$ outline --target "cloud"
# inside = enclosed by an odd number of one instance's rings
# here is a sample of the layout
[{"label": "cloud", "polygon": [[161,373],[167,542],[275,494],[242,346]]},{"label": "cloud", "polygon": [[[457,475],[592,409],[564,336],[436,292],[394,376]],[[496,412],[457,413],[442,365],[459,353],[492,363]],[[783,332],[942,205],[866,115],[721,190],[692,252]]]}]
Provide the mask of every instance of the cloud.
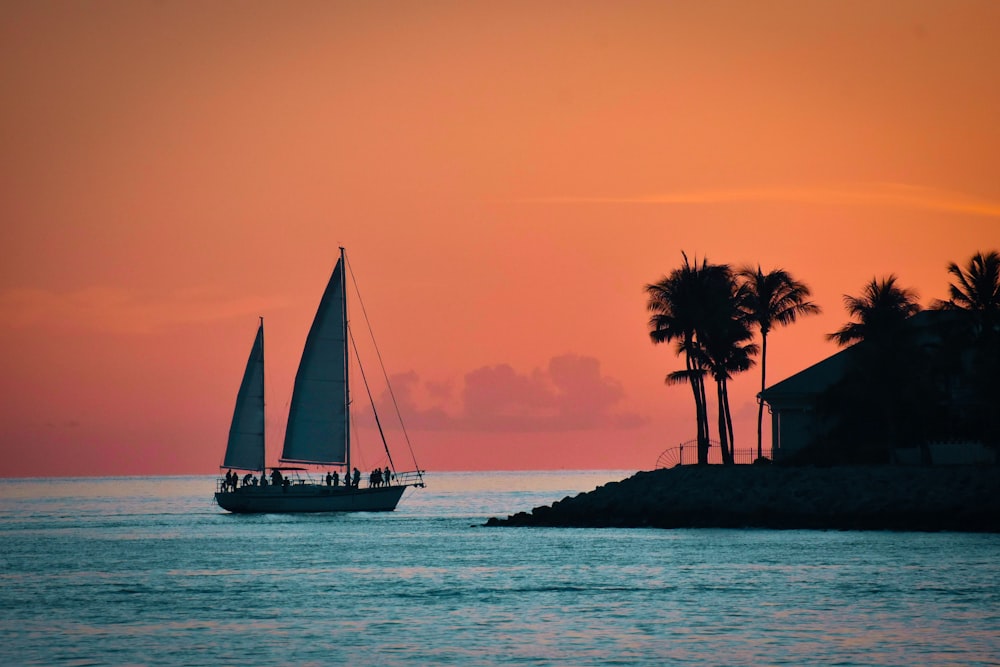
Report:
[{"label": "cloud", "polygon": [[212,321],[248,314],[256,314],[264,310],[282,305],[281,299],[255,296],[242,298],[228,296],[208,288],[179,290],[165,294],[153,294],[115,287],[92,286],[80,289],[60,292],[34,288],[14,288],[0,291],[0,308],[5,314],[5,321],[8,325],[18,327],[42,326],[69,329],[81,329],[119,334],[139,334],[156,332],[175,325]]},{"label": "cloud", "polygon": [[899,183],[863,183],[859,184],[795,187],[737,188],[683,191],[650,195],[610,197],[585,197],[559,196],[522,200],[527,202],[542,203],[648,204],[653,205],[714,204],[748,202],[777,202],[898,207],[940,211],[984,217],[1000,217],[1000,203],[957,192]]},{"label": "cloud", "polygon": [[[415,372],[393,376],[391,380],[396,401],[408,427],[429,430],[450,430],[512,432],[547,432],[592,429],[626,429],[642,425],[646,421],[640,415],[618,409],[626,394],[618,381],[600,374],[600,362],[596,358],[573,355],[564,355],[551,358],[546,368],[520,373],[507,363],[480,367],[466,374],[460,393],[450,406],[443,399],[453,398],[450,386],[432,382],[422,383]],[[392,398],[386,392],[379,401],[380,416],[392,408]]]}]

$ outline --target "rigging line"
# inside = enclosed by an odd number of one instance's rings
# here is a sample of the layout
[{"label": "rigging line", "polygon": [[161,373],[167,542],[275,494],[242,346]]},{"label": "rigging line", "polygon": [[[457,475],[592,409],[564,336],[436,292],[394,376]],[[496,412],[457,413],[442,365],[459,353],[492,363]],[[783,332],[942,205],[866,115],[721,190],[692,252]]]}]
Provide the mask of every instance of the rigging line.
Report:
[{"label": "rigging line", "polygon": [[350,417],[352,425],[352,438],[354,439],[356,446],[355,445],[356,458],[360,459],[360,466],[362,470],[369,468],[365,459],[363,446],[359,435],[359,431],[357,428],[357,421],[353,412],[351,412]]},{"label": "rigging line", "polygon": [[422,479],[420,472],[420,468],[416,461],[415,454],[399,409],[397,400],[388,377],[382,357],[376,341],[374,335],[361,295],[357,280],[349,261],[345,255],[345,260],[354,285],[360,307],[366,323],[388,390],[390,396],[399,422],[412,459],[418,475]]},{"label": "rigging line", "polygon": [[372,394],[362,365],[359,357],[355,339],[352,332],[349,329],[349,337],[355,353],[355,357],[358,361],[358,365],[369,399],[371,403],[376,424],[387,456],[389,461],[390,468],[394,470],[396,469],[392,459],[377,412]]}]

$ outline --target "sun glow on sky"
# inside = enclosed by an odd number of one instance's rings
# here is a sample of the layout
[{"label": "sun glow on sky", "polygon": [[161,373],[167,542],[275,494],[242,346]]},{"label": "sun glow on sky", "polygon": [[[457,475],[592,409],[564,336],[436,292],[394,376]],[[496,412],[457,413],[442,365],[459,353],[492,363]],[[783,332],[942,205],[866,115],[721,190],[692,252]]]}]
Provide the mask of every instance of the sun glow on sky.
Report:
[{"label": "sun glow on sky", "polygon": [[[1000,246],[1000,5],[993,2],[576,2],[572,3],[126,2],[70,3],[14,1],[0,4],[0,217],[0,445],[3,476],[214,472],[221,460],[235,394],[260,314],[266,321],[270,446],[277,451],[302,342],[340,245],[346,245],[421,466],[430,469],[651,468],[661,450],[693,438],[693,405],[685,387],[665,387],[663,377],[683,364],[669,348],[649,343],[643,287],[678,266],[682,252],[714,261],[784,268],[810,285],[825,313],[771,334],[767,375],[775,382],[837,351],[823,336],[847,320],[840,297],[891,271],[926,304],[947,294],[946,264]],[[730,386],[738,449],[755,442],[757,369],[738,377]]]}]

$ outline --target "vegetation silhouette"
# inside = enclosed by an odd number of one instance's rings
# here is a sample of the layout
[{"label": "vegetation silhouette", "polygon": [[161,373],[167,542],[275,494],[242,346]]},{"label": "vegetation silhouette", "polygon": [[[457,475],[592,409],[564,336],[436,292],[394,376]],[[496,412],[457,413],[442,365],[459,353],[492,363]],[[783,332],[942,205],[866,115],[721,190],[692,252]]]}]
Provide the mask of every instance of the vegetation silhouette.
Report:
[{"label": "vegetation silhouette", "polygon": [[[851,321],[826,337],[849,350],[844,375],[817,396],[815,408],[823,425],[810,444],[787,463],[893,463],[897,447],[919,445],[924,463],[930,463],[929,441],[965,439],[1000,447],[1000,325],[1000,252],[991,251],[974,254],[965,265],[948,263],[949,299],[933,301],[930,310],[922,310],[917,292],[901,285],[894,273],[865,283],[859,295],[842,297]],[[754,366],[757,353],[761,356],[761,393],[766,389],[767,336],[774,327],[792,324],[800,317],[821,312],[808,286],[780,268],[765,272],[758,266],[747,265],[735,271],[727,264],[712,264],[705,258],[691,262],[683,251],[683,263],[657,282],[646,285],[649,336],[654,344],[674,342],[676,355],[685,357],[685,368],[666,375],[667,384],[689,384],[695,403],[699,465],[708,462],[709,432],[705,379],[709,373],[716,383],[719,440],[723,463],[733,464],[734,433],[728,394],[728,380]],[[758,459],[763,457],[762,434],[763,401],[758,397],[757,445]],[[753,343],[753,329],[761,331],[761,346]]]},{"label": "vegetation silhouette", "polygon": [[709,435],[704,384],[704,360],[696,333],[702,319],[703,285],[707,280],[707,274],[717,269],[709,267],[707,259],[703,259],[700,268],[696,260],[692,266],[686,254],[682,252],[683,264],[656,283],[646,285],[645,290],[648,296],[647,308],[652,314],[649,320],[649,335],[654,344],[675,342],[677,355],[684,354],[686,369],[668,374],[665,379],[668,385],[686,382],[690,385],[695,403],[697,436],[697,458],[699,464],[708,464]]},{"label": "vegetation silhouette", "polygon": [[649,320],[649,334],[653,343],[676,342],[676,353],[685,355],[685,369],[667,374],[666,384],[689,383],[695,400],[699,464],[708,464],[709,432],[705,377],[709,373],[715,381],[718,406],[718,431],[723,463],[733,464],[734,434],[728,392],[728,382],[734,375],[752,368],[758,348],[753,342],[752,325],[743,308],[748,293],[728,264],[710,264],[706,258],[692,264],[682,251],[683,264],[656,283],[646,285],[647,307],[652,314]]},{"label": "vegetation silhouette", "polygon": [[860,296],[843,295],[844,307],[853,318],[837,331],[827,335],[827,339],[845,347],[857,344],[851,355],[845,375],[820,397],[819,411],[832,425],[828,446],[837,446],[841,457],[848,456],[851,462],[888,463],[895,448],[929,425],[923,422],[936,399],[931,399],[931,388],[923,371],[925,349],[919,342],[910,318],[921,311],[917,292],[899,285],[897,276],[891,274],[880,279],[874,278],[864,286]]},{"label": "vegetation silhouette", "polygon": [[[804,283],[796,280],[785,270],[777,268],[764,274],[759,264],[755,267],[745,266],[737,274],[742,281],[745,293],[741,308],[745,316],[761,333],[761,393],[766,389],[767,335],[774,326],[786,326],[795,322],[799,316],[818,314],[822,311],[819,306],[808,300],[811,295],[811,289]],[[757,437],[757,459],[763,459],[762,436],[762,425],[764,405],[763,398],[758,394]]]},{"label": "vegetation silhouette", "polygon": [[[964,269],[953,262],[946,268],[956,281],[949,284],[949,300],[935,302],[931,307],[956,313],[960,321],[956,331],[948,338],[957,349],[969,349],[966,363],[971,370],[969,374],[969,392],[971,396],[964,414],[959,417],[958,431],[960,435],[967,433],[995,444],[1000,443],[1000,350],[1000,252],[994,250],[984,253],[979,251],[969,259]],[[959,366],[963,361],[959,355],[951,355],[947,360]]]},{"label": "vegetation silhouette", "polygon": [[852,351],[843,377],[819,396],[816,409],[829,426],[797,459],[801,462],[844,463],[893,463],[898,446],[919,446],[923,464],[932,464],[929,443],[937,441],[973,441],[997,448],[1000,444],[1000,418],[996,415],[1000,399],[997,380],[1000,375],[1000,254],[993,251],[974,255],[964,268],[953,262],[946,268],[955,281],[949,285],[949,300],[934,300],[929,310],[921,310],[915,292],[900,286],[895,275],[866,283],[860,296],[844,296],[844,304],[853,319],[827,337]]}]

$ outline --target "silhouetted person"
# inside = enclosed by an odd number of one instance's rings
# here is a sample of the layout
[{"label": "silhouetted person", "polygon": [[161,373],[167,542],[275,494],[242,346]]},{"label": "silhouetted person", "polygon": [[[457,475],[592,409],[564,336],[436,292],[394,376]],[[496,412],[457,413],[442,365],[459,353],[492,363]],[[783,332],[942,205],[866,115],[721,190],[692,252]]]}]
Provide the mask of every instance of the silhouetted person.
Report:
[{"label": "silhouetted person", "polygon": [[332,476],[330,472],[329,471],[326,475],[325,482],[326,480],[326,484],[329,488],[332,484]]},{"label": "silhouetted person", "polygon": [[334,488],[339,486],[339,473],[335,471],[332,474],[332,480]]},{"label": "silhouetted person", "polygon": [[358,489],[360,482],[360,471],[355,467],[353,470],[353,487]]},{"label": "silhouetted person", "polygon": [[391,484],[391,472],[388,466],[386,466],[383,473],[383,480],[385,485],[388,486]]}]

